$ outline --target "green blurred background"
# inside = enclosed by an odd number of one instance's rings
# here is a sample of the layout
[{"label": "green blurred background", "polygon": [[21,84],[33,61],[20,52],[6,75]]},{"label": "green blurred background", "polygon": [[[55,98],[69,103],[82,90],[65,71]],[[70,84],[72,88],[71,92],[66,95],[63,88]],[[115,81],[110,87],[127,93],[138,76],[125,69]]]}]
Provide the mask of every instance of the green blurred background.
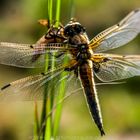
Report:
[{"label": "green blurred background", "polygon": [[[99,135],[99,133],[89,114],[85,101],[84,97],[82,92],[74,95],[65,101],[63,111],[60,127],[60,138],[66,140],[82,140],[101,140],[140,140],[140,77],[133,77],[135,78],[127,79],[125,84],[117,85],[106,85],[97,87],[102,111],[104,126],[106,132],[106,136],[102,138]],[[41,37],[46,31],[46,29],[38,24],[37,21],[39,19],[46,18],[47,12],[47,0],[0,0],[0,41],[14,42],[23,43],[35,43],[39,37]],[[140,0],[119,0],[115,1],[111,0],[89,0],[85,1],[79,0],[75,0],[74,11],[74,17],[85,26],[90,39],[94,37],[96,34],[110,26],[115,24],[119,21],[131,11],[136,8],[140,7]],[[18,140],[32,139],[33,134],[34,114],[34,102],[19,102],[15,103],[0,104],[0,140]],[[23,69],[5,66],[0,65],[0,87],[8,82],[24,77],[31,74],[31,71],[27,69]],[[137,38],[128,44],[120,48],[114,50],[109,52],[115,53],[124,54],[140,54],[140,35]],[[65,25],[69,20],[70,10],[69,5],[71,0],[62,0],[61,11],[61,22]]]}]

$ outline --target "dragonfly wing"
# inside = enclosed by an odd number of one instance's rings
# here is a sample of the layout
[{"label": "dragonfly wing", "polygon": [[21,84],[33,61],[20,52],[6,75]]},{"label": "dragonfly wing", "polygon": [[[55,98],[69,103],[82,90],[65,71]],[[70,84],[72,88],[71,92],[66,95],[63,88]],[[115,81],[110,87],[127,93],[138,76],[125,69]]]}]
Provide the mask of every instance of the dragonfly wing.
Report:
[{"label": "dragonfly wing", "polygon": [[[31,64],[27,64],[30,62],[31,58],[31,54],[33,54],[33,49],[29,46],[31,45],[18,44],[14,43],[0,42],[0,63],[2,64],[14,66],[24,67],[27,66],[27,67]],[[29,55],[28,56],[30,57],[23,57],[25,56]],[[23,58],[25,59],[20,59]]]},{"label": "dragonfly wing", "polygon": [[[0,42],[0,64],[2,64],[19,67],[28,68],[33,68],[44,67],[44,65],[46,61],[51,62],[53,58],[53,61],[60,64],[64,58],[64,53],[66,57],[67,54],[68,56],[68,48],[62,44],[54,43],[46,45],[44,44],[39,45],[39,44],[30,45],[28,44],[20,44],[14,43]],[[51,57],[53,56],[53,53],[55,53],[55,58]],[[59,56],[61,57],[56,57]],[[47,59],[46,57],[47,55]]]},{"label": "dragonfly wing", "polygon": [[[41,89],[41,88],[44,84],[49,83],[53,78],[53,83],[56,84],[57,84],[58,79],[61,74],[65,73],[64,68],[66,67],[62,67],[55,70],[51,70],[46,73],[43,73],[31,76],[26,77],[18,80],[6,85],[5,86],[1,88],[0,96],[0,100],[4,101],[11,100],[35,100],[42,99],[43,95],[44,92]],[[69,74],[68,72],[64,75],[68,75]],[[54,84],[53,86],[55,86]]]},{"label": "dragonfly wing", "polygon": [[140,31],[140,9],[136,9],[138,10],[135,10],[130,13],[122,20],[117,24],[107,29],[96,36],[90,41],[89,46],[96,52],[102,52],[107,50],[116,48],[121,46],[127,43],[136,37]]},{"label": "dragonfly wing", "polygon": [[[104,82],[109,82],[113,81],[120,80],[140,75],[140,56],[134,55],[129,55],[123,56],[119,55],[101,54],[102,59],[101,60],[101,61],[97,63],[97,62],[94,61],[93,63],[94,65],[94,72],[98,79],[99,79]],[[95,58],[96,61],[96,56],[94,56]]]}]

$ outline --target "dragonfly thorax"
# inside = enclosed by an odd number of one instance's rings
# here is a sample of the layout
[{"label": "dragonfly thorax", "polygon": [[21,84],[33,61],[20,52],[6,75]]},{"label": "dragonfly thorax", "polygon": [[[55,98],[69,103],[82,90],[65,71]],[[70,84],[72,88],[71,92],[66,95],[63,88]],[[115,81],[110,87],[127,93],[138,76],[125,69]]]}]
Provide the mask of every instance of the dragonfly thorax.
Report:
[{"label": "dragonfly thorax", "polygon": [[88,45],[89,44],[80,44],[77,46],[78,48],[77,60],[85,60],[90,58],[92,54],[89,50]]},{"label": "dragonfly thorax", "polygon": [[77,51],[73,53],[72,51],[72,53],[75,57],[76,55],[76,58],[78,61],[89,59],[91,56],[89,49],[88,43],[89,45],[89,40],[87,35],[85,29],[79,22],[75,21],[74,22],[73,20],[69,22],[64,28],[64,34],[67,38],[68,36],[68,43],[72,45],[75,45],[77,49]]}]

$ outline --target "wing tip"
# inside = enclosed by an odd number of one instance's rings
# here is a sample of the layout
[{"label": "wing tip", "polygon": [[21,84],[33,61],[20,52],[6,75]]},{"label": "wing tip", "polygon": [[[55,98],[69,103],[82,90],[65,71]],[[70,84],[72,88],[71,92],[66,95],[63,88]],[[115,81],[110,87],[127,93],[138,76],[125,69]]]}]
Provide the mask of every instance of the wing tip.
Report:
[{"label": "wing tip", "polygon": [[10,84],[8,84],[4,86],[1,88],[1,91],[9,87],[10,86],[12,85]]}]

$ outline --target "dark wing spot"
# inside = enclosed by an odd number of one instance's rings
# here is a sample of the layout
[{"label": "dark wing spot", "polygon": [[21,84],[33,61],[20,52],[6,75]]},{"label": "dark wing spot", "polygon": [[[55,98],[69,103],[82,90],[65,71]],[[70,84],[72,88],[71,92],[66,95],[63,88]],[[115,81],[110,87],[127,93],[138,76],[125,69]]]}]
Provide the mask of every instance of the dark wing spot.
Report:
[{"label": "dark wing spot", "polygon": [[3,90],[9,87],[10,86],[12,85],[10,84],[8,84],[4,86],[0,89]]},{"label": "dark wing spot", "polygon": [[34,48],[33,45],[29,45],[31,46],[29,47],[33,49]]},{"label": "dark wing spot", "polygon": [[109,58],[105,58],[104,57],[103,62],[106,62],[110,60]]},{"label": "dark wing spot", "polygon": [[42,72],[41,75],[45,76],[45,73]]}]

